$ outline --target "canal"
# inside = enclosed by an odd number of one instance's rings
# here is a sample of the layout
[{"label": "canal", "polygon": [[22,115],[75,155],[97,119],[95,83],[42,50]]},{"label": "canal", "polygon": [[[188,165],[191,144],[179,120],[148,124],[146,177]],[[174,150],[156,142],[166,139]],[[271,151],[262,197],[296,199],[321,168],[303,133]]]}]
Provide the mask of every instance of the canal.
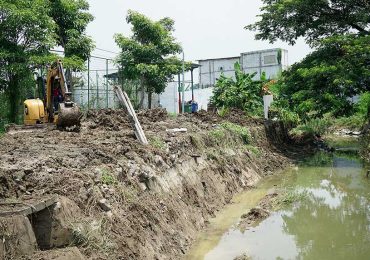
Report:
[{"label": "canal", "polygon": [[[370,180],[366,178],[365,167],[352,148],[347,150],[332,154],[321,152],[301,163],[297,166],[263,180],[256,188],[237,195],[230,204],[213,219],[206,230],[200,234],[186,258],[186,259],[227,260],[232,260],[241,255],[245,255],[245,259],[362,259],[370,259]],[[286,189],[292,190],[298,194],[304,194],[303,199],[294,202],[274,211],[265,219],[248,228],[239,228],[240,217],[258,204],[258,203],[272,188],[281,190]]]}]

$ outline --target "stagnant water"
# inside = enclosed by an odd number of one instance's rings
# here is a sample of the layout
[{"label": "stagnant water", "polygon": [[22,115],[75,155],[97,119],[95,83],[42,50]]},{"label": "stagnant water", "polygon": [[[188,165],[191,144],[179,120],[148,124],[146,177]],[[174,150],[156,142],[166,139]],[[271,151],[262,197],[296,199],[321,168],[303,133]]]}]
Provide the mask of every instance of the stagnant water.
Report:
[{"label": "stagnant water", "polygon": [[[211,220],[209,227],[201,234],[185,259],[227,260],[245,254],[252,259],[336,259],[370,259],[370,179],[366,178],[365,170],[360,160],[354,155],[338,154],[331,156],[321,152],[303,165],[266,179],[261,182],[256,189],[243,193],[235,197],[232,204],[219,213],[217,217]],[[260,199],[264,197],[272,187],[288,187],[294,191],[307,193],[305,199],[287,206],[282,209],[272,213],[269,217],[248,230],[240,230],[237,226],[241,215],[256,205]]]}]

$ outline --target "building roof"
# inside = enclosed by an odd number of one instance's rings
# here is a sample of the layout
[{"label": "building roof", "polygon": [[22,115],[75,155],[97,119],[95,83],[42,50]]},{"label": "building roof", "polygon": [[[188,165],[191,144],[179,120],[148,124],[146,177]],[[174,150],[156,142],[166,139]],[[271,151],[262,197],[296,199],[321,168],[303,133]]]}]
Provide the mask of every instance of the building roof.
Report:
[{"label": "building roof", "polygon": [[286,51],[288,50],[281,48],[272,48],[270,49],[266,49],[254,51],[244,52],[240,54],[242,55],[249,54],[262,53],[267,52],[276,51],[280,50],[288,52]]},{"label": "building roof", "polygon": [[242,54],[239,56],[226,57],[220,58],[201,59],[197,60],[199,62],[209,61],[220,60],[239,59],[241,56],[241,55],[257,53],[261,53],[275,51],[279,50],[286,51],[288,50],[281,48],[273,48],[271,49],[266,49],[254,51],[240,53]]},{"label": "building roof", "polygon": [[220,60],[236,59],[240,59],[240,56],[234,56],[232,57],[216,58],[206,59],[202,59],[196,61],[200,62],[205,61]]}]

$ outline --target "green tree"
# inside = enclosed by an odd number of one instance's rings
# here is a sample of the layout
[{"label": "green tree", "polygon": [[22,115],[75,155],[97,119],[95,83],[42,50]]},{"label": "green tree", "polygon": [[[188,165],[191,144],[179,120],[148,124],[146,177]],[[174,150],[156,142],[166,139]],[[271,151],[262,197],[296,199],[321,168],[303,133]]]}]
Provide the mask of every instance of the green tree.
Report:
[{"label": "green tree", "polygon": [[25,88],[30,87],[32,80],[32,64],[31,60],[36,56],[41,57],[47,55],[50,47],[55,46],[54,23],[49,14],[49,6],[47,1],[43,0],[0,0],[0,73],[1,77],[0,84],[0,89],[7,98],[8,102],[7,111],[2,111],[1,120],[4,121],[6,116],[8,121],[13,122],[17,121],[22,99],[22,95]]},{"label": "green tree", "polygon": [[94,18],[88,11],[90,6],[86,0],[49,0],[50,4],[50,15],[56,23],[55,30],[56,40],[57,44],[63,47],[65,52],[65,57],[71,57],[75,56],[85,62],[90,56],[90,54],[94,47],[93,41],[86,33],[87,26]]},{"label": "green tree", "polygon": [[293,65],[287,72],[283,73],[283,87],[281,91],[281,97],[289,101],[290,105],[302,118],[319,117],[328,112],[332,113],[336,116],[348,115],[354,112],[353,105],[350,99],[356,95],[369,91],[370,76],[369,72],[370,58],[369,46],[370,42],[370,2],[365,0],[314,0],[310,1],[300,0],[263,0],[261,20],[245,28],[257,31],[256,39],[274,42],[279,39],[287,42],[293,45],[300,36],[316,49],[302,61]]},{"label": "green tree", "polygon": [[332,36],[350,33],[355,33],[361,35],[370,35],[370,30],[369,26],[370,20],[370,3],[366,0],[267,0],[263,0],[264,5],[261,9],[262,13],[259,21],[253,24],[246,26],[247,29],[257,31],[256,40],[267,40],[272,43],[279,39],[294,44],[299,37],[304,37],[308,43],[315,44],[318,40]]},{"label": "green tree", "polygon": [[181,61],[175,55],[181,53],[182,49],[179,43],[177,43],[173,35],[174,27],[174,21],[169,18],[164,18],[158,21],[153,21],[147,17],[135,11],[129,11],[126,19],[128,23],[132,25],[132,30],[133,34],[130,38],[120,34],[115,35],[115,41],[120,48],[121,52],[118,58],[118,62],[122,67],[122,74],[127,79],[141,81],[142,89],[147,91],[149,96],[148,101],[149,108],[151,108],[151,96],[153,92],[159,94],[163,92],[166,87],[168,82],[181,70]]},{"label": "green tree", "polygon": [[239,63],[238,62],[234,64],[235,72],[235,79],[232,77],[226,77],[223,73],[217,81],[213,91],[213,95],[210,102],[219,108],[236,108],[244,110],[251,115],[259,114],[262,110],[263,106],[262,89],[263,81],[257,81],[253,80],[256,74],[248,74],[243,72]]},{"label": "green tree", "polygon": [[331,37],[320,42],[319,48],[310,54],[301,62],[294,64],[291,69],[284,73],[282,87],[280,92],[283,98],[290,101],[291,108],[297,112],[302,118],[313,117],[320,117],[324,114],[330,112],[335,116],[349,115],[354,112],[351,97],[370,91],[370,36],[345,35],[341,36]]},{"label": "green tree", "polygon": [[[58,45],[63,47],[65,56],[71,60],[79,68],[83,67],[84,62],[89,58],[94,46],[93,40],[86,34],[87,25],[95,18],[88,12],[90,6],[86,0],[49,0],[50,4],[50,15],[56,23],[55,29],[56,41]],[[67,67],[66,76],[68,84],[72,87],[72,78],[71,69]]]}]

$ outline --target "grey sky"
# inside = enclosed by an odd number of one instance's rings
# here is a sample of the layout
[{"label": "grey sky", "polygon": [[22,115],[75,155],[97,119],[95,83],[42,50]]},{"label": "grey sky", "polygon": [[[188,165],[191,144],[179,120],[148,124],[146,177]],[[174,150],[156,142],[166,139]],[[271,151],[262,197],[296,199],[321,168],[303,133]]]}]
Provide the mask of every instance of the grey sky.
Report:
[{"label": "grey sky", "polygon": [[[176,30],[175,35],[184,48],[187,60],[195,60],[221,57],[236,56],[243,52],[276,47],[281,47],[289,50],[289,63],[291,64],[302,59],[306,55],[310,52],[310,48],[301,40],[294,46],[289,46],[288,44],[280,42],[271,45],[267,42],[257,41],[254,40],[254,33],[243,29],[244,26],[257,20],[256,15],[260,13],[259,9],[262,4],[260,0],[156,0],[89,0],[90,6],[90,12],[94,15],[95,19],[88,27],[88,34],[92,36],[98,48],[106,49],[119,52],[112,36],[116,33],[130,34],[130,26],[126,23],[125,18],[128,10],[130,9],[138,11],[156,20],[167,16],[175,20],[175,26]],[[113,58],[114,54],[107,53],[96,50],[94,54],[101,55]]]}]

